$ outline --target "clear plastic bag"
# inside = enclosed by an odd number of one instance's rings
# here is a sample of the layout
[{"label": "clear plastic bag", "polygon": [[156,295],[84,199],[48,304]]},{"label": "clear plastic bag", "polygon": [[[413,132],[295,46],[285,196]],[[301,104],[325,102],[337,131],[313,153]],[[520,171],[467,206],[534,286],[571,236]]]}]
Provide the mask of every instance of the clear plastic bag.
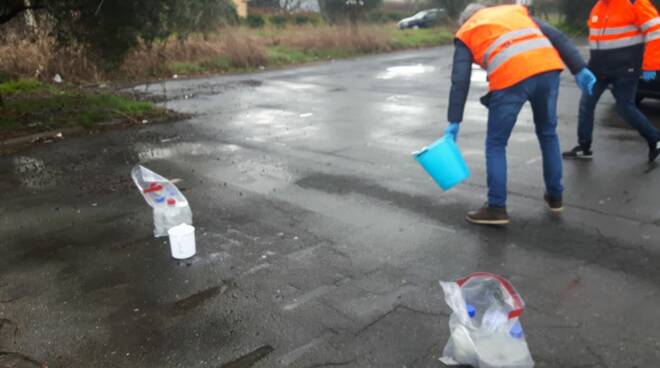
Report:
[{"label": "clear plastic bag", "polygon": [[454,282],[440,282],[446,301],[452,312],[449,320],[450,338],[445,347],[441,361],[448,365],[470,365],[476,368],[532,368],[534,363],[529,350],[519,318],[524,310],[524,302],[516,290],[506,279],[492,273],[475,273]]},{"label": "clear plastic bag", "polygon": [[188,202],[185,197],[171,181],[160,175],[142,166],[138,165],[132,169],[131,173],[132,179],[147,203],[153,208],[154,232],[154,237],[163,237],[168,235],[168,230],[173,227],[183,224],[192,225],[192,213]]}]

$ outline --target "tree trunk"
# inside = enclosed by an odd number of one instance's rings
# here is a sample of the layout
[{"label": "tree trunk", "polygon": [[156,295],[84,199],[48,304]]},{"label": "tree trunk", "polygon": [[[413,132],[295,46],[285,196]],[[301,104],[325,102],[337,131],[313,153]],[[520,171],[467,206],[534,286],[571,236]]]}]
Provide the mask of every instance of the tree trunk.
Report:
[{"label": "tree trunk", "polygon": [[36,21],[33,10],[31,8],[33,4],[32,4],[30,0],[25,0],[25,4],[26,8],[28,8],[25,12],[25,20],[26,24],[31,31],[35,31],[37,27]]}]

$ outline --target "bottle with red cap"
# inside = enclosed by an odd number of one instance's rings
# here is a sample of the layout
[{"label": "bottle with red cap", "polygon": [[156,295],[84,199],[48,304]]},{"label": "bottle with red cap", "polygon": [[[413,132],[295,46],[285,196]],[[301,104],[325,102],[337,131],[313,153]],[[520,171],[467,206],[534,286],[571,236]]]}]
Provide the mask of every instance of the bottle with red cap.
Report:
[{"label": "bottle with red cap", "polygon": [[155,227],[154,234],[156,237],[167,236],[167,233],[170,228],[183,224],[192,225],[192,213],[186,200],[181,200],[177,201],[174,197],[169,197],[160,203],[157,203],[154,209],[154,221]]}]

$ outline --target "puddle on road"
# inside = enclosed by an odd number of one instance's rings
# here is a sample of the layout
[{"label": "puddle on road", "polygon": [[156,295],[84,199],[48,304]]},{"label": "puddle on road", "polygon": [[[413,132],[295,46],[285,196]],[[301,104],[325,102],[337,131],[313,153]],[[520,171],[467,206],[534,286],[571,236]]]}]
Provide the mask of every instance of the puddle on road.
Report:
[{"label": "puddle on road", "polygon": [[247,160],[237,164],[238,169],[241,174],[252,177],[256,181],[258,180],[253,176],[266,177],[276,179],[276,181],[288,183],[292,182],[295,176],[290,170],[288,166],[283,163],[267,159],[259,159],[257,160]]},{"label": "puddle on road", "polygon": [[298,112],[268,109],[252,111],[236,116],[228,125],[244,130],[248,130],[245,135],[247,140],[255,142],[261,142],[272,141],[277,138],[284,138],[306,136],[312,137],[319,134],[319,125],[314,124],[313,113],[308,112],[301,114]]},{"label": "puddle on road", "polygon": [[[161,102],[190,99],[196,98],[202,96],[209,96],[221,94],[233,90],[243,88],[254,88],[262,86],[263,82],[259,80],[250,79],[231,82],[217,83],[208,83],[194,84],[189,87],[176,88],[181,85],[183,81],[168,81],[160,83],[155,83],[136,87],[132,91],[155,102]],[[168,84],[171,89],[168,88]]]},{"label": "puddle on road", "polygon": [[419,103],[419,99],[416,100],[413,96],[405,95],[393,95],[386,98],[386,102],[381,104],[380,110],[396,114],[405,114],[403,115],[395,115],[398,122],[407,120],[404,118],[399,118],[413,114],[420,114],[426,111],[427,105]]},{"label": "puddle on road", "polygon": [[397,78],[408,78],[435,71],[435,67],[421,64],[417,64],[417,65],[389,67],[385,72],[379,74],[376,78],[386,80]]},{"label": "puddle on road", "polygon": [[273,94],[279,96],[289,93],[309,93],[317,91],[323,91],[323,87],[316,84],[310,83],[305,83],[289,81],[280,80],[269,81],[268,85],[261,89],[265,93]]},{"label": "puddle on road", "polygon": [[136,150],[140,161],[143,162],[158,159],[165,159],[184,155],[195,156],[208,156],[220,153],[234,153],[242,150],[242,147],[234,144],[219,144],[203,143],[181,142],[165,147],[160,146],[146,145],[143,147],[138,147]]},{"label": "puddle on road", "polygon": [[[214,165],[222,163],[222,167],[228,166],[232,168],[231,172],[236,175],[235,179],[242,184],[249,185],[252,190],[272,190],[274,182],[285,184],[293,182],[296,175],[287,165],[279,161],[274,160],[269,156],[261,154],[255,156],[255,151],[235,144],[224,144],[181,142],[165,146],[145,145],[135,148],[140,162],[145,163],[155,160],[184,159],[192,157],[210,160],[216,160]],[[244,138],[255,143],[257,138]]]},{"label": "puddle on road", "polygon": [[[292,112],[282,110],[268,109],[262,109],[264,110],[250,112],[245,116],[248,121],[252,124],[261,125],[270,125],[274,124],[277,120],[284,121],[288,118],[295,116],[296,114]],[[279,128],[280,127],[285,127],[285,125],[280,124]]]}]

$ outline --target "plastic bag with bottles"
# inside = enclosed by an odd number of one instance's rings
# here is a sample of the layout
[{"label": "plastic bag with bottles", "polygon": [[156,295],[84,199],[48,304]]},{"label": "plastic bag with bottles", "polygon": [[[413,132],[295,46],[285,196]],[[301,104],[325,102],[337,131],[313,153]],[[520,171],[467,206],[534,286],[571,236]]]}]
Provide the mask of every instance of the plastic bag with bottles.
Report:
[{"label": "plastic bag with bottles", "polygon": [[147,203],[153,208],[154,228],[154,234],[155,238],[168,236],[168,230],[173,227],[183,224],[192,225],[192,213],[187,199],[171,181],[160,175],[140,165],[136,165],[131,172],[132,179]]},{"label": "plastic bag with bottles", "polygon": [[450,338],[445,347],[441,361],[447,365],[470,365],[476,368],[532,368],[534,363],[529,350],[519,318],[524,311],[524,302],[516,290],[506,279],[492,273],[474,273],[455,282],[440,282],[446,301],[452,312],[449,320]]}]

